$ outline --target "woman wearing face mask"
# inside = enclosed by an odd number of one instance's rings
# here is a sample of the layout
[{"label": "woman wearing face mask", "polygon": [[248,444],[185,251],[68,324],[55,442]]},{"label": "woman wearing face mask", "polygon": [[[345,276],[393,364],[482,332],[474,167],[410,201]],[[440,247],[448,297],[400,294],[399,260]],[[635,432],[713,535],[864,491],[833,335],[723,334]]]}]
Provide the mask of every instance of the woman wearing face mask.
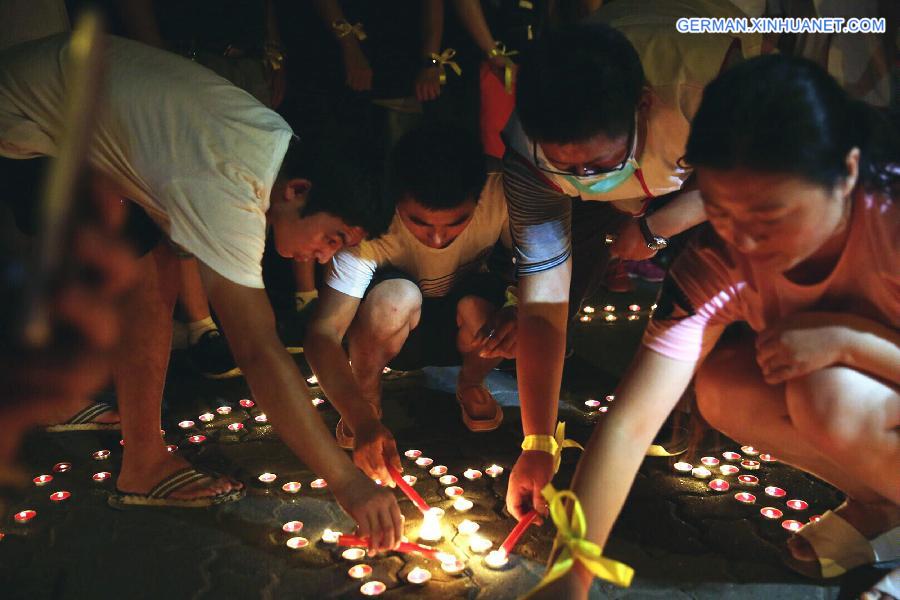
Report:
[{"label": "woman wearing face mask", "polygon": [[[857,566],[900,559],[900,298],[900,165],[896,134],[871,108],[852,100],[825,72],[809,61],[771,56],[751,60],[730,70],[708,86],[692,126],[685,159],[694,167],[711,228],[696,238],[673,265],[642,346],[618,388],[616,408],[592,437],[572,483],[587,514],[587,537],[603,547],[649,443],[693,377],[699,409],[709,423],[740,443],[764,449],[782,460],[826,480],[846,494],[845,503],[795,534],[788,542],[788,565],[812,577],[835,577]],[[592,576],[577,562],[575,568],[540,592],[541,597],[584,598]],[[745,321],[746,333],[721,337],[727,325]]]}]

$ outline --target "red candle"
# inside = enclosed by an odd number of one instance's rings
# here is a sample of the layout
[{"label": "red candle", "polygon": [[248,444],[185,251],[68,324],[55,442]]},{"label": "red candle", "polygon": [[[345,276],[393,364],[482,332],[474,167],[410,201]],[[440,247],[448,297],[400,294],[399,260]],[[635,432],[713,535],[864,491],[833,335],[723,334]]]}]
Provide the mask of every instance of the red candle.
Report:
[{"label": "red candle", "polygon": [[738,480],[742,485],[747,486],[754,486],[759,483],[759,479],[752,475],[739,475]]},{"label": "red candle", "polygon": [[197,444],[203,443],[206,439],[206,436],[197,434],[199,435],[194,435],[187,438],[190,443]]},{"label": "red candle", "polygon": [[790,508],[797,511],[802,511],[807,509],[809,505],[806,501],[797,499],[794,499],[787,501],[786,505]]},{"label": "red candle", "polygon": [[251,408],[255,406],[255,402],[249,399],[241,399],[239,402],[240,406],[244,408]]},{"label": "red candle", "polygon": [[37,486],[43,486],[47,484],[53,480],[53,477],[50,475],[39,475],[33,479],[33,483]]},{"label": "red candle", "polygon": [[407,496],[420,511],[427,512],[430,507],[424,500],[403,478],[398,470],[391,465],[387,465],[387,469],[395,483]]},{"label": "red candle", "polygon": [[733,475],[739,472],[739,468],[733,465],[723,465],[719,469],[721,474],[726,475]]},{"label": "red candle", "polygon": [[14,515],[14,520],[18,523],[26,523],[34,518],[38,513],[34,510],[30,509],[26,509],[19,512]]},{"label": "red candle", "polygon": [[537,511],[532,510],[523,517],[516,525],[501,545],[501,550],[507,554],[511,553],[513,549],[527,528],[533,524],[538,515]]},{"label": "red candle", "polygon": [[739,502],[747,504],[751,504],[756,501],[756,497],[752,494],[748,492],[740,492],[735,494],[734,498]]},{"label": "red candle", "polygon": [[786,496],[787,492],[781,488],[774,486],[769,486],[764,489],[766,494],[772,497],[778,498],[782,498]]},{"label": "red candle", "polygon": [[805,525],[798,521],[790,519],[785,519],[787,520],[782,521],[781,526],[785,529],[789,531],[794,532],[798,531]]},{"label": "red candle", "polygon": [[776,508],[772,507],[765,507],[760,510],[760,512],[765,518],[772,519],[780,519],[783,515],[782,511]]},{"label": "red candle", "polygon": [[53,472],[62,473],[70,471],[72,467],[71,463],[65,462],[58,463],[52,468]]},{"label": "red candle", "polygon": [[92,477],[93,481],[98,482],[103,482],[111,477],[111,472],[98,472],[93,474]]},{"label": "red candle", "polygon": [[711,490],[718,492],[723,492],[727,491],[730,487],[729,483],[722,479],[714,479],[707,484]]},{"label": "red candle", "polygon": [[767,462],[777,462],[776,458],[772,455],[770,454],[764,453],[759,455],[760,460]]},{"label": "red candle", "polygon": [[[397,550],[403,553],[419,553],[427,558],[435,560],[439,560],[437,551],[431,547],[409,542],[401,542]],[[337,543],[341,546],[365,548],[369,548],[369,542],[367,538],[357,536],[341,535],[338,539]]]},{"label": "red candle", "polygon": [[722,454],[722,455],[726,460],[731,461],[737,461],[741,459],[741,455],[735,452],[727,451]]},{"label": "red candle", "polygon": [[50,495],[50,500],[54,502],[61,502],[66,500],[71,497],[71,493],[67,491],[59,491]]}]

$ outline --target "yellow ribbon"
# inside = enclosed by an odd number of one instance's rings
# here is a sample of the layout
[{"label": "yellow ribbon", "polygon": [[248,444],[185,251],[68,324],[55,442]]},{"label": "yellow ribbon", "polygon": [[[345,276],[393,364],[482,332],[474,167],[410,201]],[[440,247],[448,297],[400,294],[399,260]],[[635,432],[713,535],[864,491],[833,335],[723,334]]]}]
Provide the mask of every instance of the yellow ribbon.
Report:
[{"label": "yellow ribbon", "polygon": [[562,450],[568,448],[576,448],[583,451],[584,450],[583,446],[576,441],[571,439],[566,439],[565,434],[565,422],[558,422],[554,437],[557,445],[557,448],[554,454],[554,474],[557,473],[560,467],[561,461]]},{"label": "yellow ribbon", "polygon": [[335,31],[339,39],[351,34],[351,33],[360,41],[364,41],[367,37],[363,27],[362,23],[358,22],[354,25],[350,25],[346,20],[336,20],[332,23],[332,27]]},{"label": "yellow ribbon", "polygon": [[500,57],[504,59],[504,83],[505,89],[508,94],[512,94],[513,72],[514,64],[510,57],[518,54],[518,51],[512,50],[508,50],[503,43],[498,41],[495,46],[489,53],[489,57]]},{"label": "yellow ribbon", "polygon": [[451,59],[457,54],[454,48],[447,48],[440,54],[432,53],[430,56],[440,71],[439,78],[440,85],[444,85],[446,82],[445,66],[449,66],[456,74],[457,76],[461,76],[462,71],[458,64]]},{"label": "yellow ribbon", "polygon": [[[556,490],[552,484],[546,484],[541,493],[548,502],[550,515],[558,531],[553,550],[561,549],[558,556],[536,588],[530,592],[529,596],[566,574],[578,561],[595,576],[621,587],[629,587],[634,573],[633,569],[625,564],[602,556],[602,551],[598,545],[585,539],[587,527],[585,516],[580,502],[575,494],[569,490]],[[565,499],[571,501],[572,513],[570,519],[564,503]]]}]

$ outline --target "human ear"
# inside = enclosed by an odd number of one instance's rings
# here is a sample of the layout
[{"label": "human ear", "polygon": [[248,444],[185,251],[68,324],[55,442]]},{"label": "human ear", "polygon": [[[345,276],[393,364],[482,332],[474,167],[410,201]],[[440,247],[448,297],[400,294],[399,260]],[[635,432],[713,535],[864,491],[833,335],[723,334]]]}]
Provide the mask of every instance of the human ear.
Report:
[{"label": "human ear", "polygon": [[858,181],[859,172],[860,150],[858,147],[853,147],[848,153],[845,158],[845,166],[847,170],[847,175],[841,184],[843,195],[849,195],[855,187]]}]

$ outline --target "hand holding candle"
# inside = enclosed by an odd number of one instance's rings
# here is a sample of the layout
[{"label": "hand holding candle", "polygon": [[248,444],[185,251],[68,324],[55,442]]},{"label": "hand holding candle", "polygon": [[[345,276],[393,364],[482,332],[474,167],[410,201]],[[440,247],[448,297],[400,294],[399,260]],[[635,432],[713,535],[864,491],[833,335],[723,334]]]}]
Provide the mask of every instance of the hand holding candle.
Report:
[{"label": "hand holding candle", "polygon": [[[427,558],[439,561],[438,552],[433,548],[419,544],[408,542],[401,542],[397,548],[397,552],[408,553],[417,553],[421,554]],[[368,538],[358,536],[340,535],[337,542],[339,546],[369,548],[369,542]]]},{"label": "hand holding candle", "polygon": [[523,517],[516,525],[508,536],[501,545],[500,549],[508,555],[509,555],[527,528],[533,524],[538,515],[537,511],[533,510],[524,515]]},{"label": "hand holding candle", "polygon": [[391,465],[387,465],[388,472],[395,483],[407,496],[419,510],[426,514],[430,508],[429,506],[424,500],[403,478],[398,470]]}]

